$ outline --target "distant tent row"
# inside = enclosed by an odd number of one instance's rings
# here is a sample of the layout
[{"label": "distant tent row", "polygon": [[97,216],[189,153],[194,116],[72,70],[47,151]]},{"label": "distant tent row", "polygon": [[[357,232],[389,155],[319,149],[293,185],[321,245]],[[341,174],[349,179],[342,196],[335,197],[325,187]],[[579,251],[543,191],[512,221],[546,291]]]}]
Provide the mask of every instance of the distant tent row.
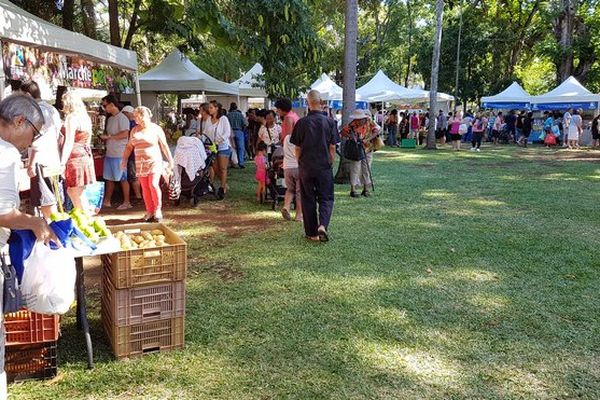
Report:
[{"label": "distant tent row", "polygon": [[578,82],[575,78],[571,76],[554,89],[542,95],[536,96],[529,95],[518,83],[514,82],[505,90],[494,96],[482,97],[481,102],[482,107],[486,108],[501,109],[530,109],[534,111],[543,110],[564,110],[570,108],[580,108],[586,110],[598,110],[600,103],[600,94],[595,94],[591,92]]}]

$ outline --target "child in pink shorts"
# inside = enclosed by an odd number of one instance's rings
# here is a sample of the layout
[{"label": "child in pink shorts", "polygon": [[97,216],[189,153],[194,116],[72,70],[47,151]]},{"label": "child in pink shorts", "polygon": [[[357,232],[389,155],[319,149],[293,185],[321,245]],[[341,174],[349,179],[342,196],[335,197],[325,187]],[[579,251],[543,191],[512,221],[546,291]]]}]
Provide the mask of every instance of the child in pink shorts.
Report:
[{"label": "child in pink shorts", "polygon": [[256,166],[256,171],[255,178],[257,182],[256,196],[257,202],[263,203],[265,199],[266,192],[267,176],[267,160],[266,156],[267,152],[267,146],[264,142],[260,142],[257,147],[257,152],[254,159]]}]

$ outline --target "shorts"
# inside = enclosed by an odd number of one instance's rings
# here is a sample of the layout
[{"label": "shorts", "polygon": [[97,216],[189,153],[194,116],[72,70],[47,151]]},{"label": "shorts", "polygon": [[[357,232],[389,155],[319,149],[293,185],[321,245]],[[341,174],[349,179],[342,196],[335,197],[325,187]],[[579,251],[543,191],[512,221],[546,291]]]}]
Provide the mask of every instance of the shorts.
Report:
[{"label": "shorts", "polygon": [[453,133],[453,134],[450,135],[452,141],[460,141],[462,136],[463,135]]},{"label": "shorts", "polygon": [[[42,178],[41,180],[39,170],[35,177],[30,179],[30,201],[32,207],[49,206],[57,205],[57,199],[55,195],[52,180],[49,178]],[[58,191],[57,195],[64,199],[63,186],[64,186],[62,178],[58,177]]]},{"label": "shorts", "polygon": [[136,181],[137,179],[136,166],[135,162],[135,158],[131,157],[130,157],[127,164],[127,174],[128,180],[132,181]]},{"label": "shorts", "polygon": [[600,132],[595,132],[597,133],[592,133],[592,136],[593,140],[600,140]]},{"label": "shorts", "polygon": [[287,192],[292,194],[299,193],[299,184],[300,186],[299,177],[299,168],[290,168],[288,169],[284,169],[284,175],[285,183],[287,190]]},{"label": "shorts", "polygon": [[122,159],[120,158],[104,157],[104,164],[103,177],[105,181],[120,182],[127,181],[128,178],[127,171],[121,170],[121,163]]},{"label": "shorts", "polygon": [[267,184],[268,181],[267,176],[267,171],[265,170],[261,170],[263,171],[256,171],[255,177],[256,181],[265,184]]},{"label": "shorts", "polygon": [[442,129],[438,129],[437,131],[436,129],[436,139],[440,139],[446,136],[446,130]]},{"label": "shorts", "polygon": [[217,155],[220,157],[227,157],[227,158],[231,157],[232,153],[232,150],[233,149],[229,148],[225,150],[218,150],[218,151]]}]

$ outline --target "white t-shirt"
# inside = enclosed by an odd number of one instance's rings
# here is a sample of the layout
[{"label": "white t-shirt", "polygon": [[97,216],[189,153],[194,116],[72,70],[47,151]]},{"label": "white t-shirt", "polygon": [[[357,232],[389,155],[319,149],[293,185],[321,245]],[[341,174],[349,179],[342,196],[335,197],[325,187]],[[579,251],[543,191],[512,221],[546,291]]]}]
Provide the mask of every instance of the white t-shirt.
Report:
[{"label": "white t-shirt", "polygon": [[571,115],[569,112],[565,112],[563,116],[563,126],[564,130],[568,132],[569,127],[571,123]]},{"label": "white t-shirt", "polygon": [[[107,122],[106,129],[107,134],[113,136],[123,131],[129,131],[130,127],[129,119],[120,111],[117,115],[109,117]],[[128,141],[127,136],[123,139],[115,140],[108,140],[106,143],[106,157],[115,158],[122,158]]]},{"label": "white t-shirt", "polygon": [[291,135],[287,135],[284,140],[283,146],[284,150],[284,154],[283,167],[285,169],[289,169],[298,168],[298,163],[295,152],[296,146],[290,142]]},{"label": "white t-shirt", "polygon": [[60,158],[58,144],[59,137],[62,124],[60,115],[56,109],[51,105],[43,101],[38,102],[43,114],[45,122],[41,130],[42,136],[33,143],[32,147],[36,152],[36,156],[35,160],[38,165],[53,167],[60,165]]},{"label": "white t-shirt", "polygon": [[[0,158],[0,215],[4,215],[9,213],[13,210],[19,208],[20,203],[18,185],[18,174],[21,164],[21,156],[18,150],[12,144],[0,139],[0,154],[3,154]],[[0,248],[6,244],[10,235],[10,229],[0,227]]]}]

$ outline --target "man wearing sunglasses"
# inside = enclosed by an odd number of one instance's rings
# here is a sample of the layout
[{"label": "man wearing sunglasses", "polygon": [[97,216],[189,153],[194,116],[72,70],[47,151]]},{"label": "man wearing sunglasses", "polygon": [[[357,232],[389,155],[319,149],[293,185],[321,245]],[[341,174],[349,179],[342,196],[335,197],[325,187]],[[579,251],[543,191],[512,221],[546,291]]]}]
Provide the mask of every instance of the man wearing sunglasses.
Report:
[{"label": "man wearing sunglasses", "polygon": [[121,161],[128,141],[130,124],[128,119],[120,110],[118,106],[119,102],[114,95],[108,95],[102,99],[102,107],[106,111],[108,118],[106,125],[106,134],[101,136],[101,139],[106,141],[106,153],[104,163],[104,168],[103,177],[106,182],[106,190],[103,207],[111,207],[111,202],[116,182],[120,182],[123,194],[123,203],[116,210],[125,210],[133,208],[130,202],[130,187],[128,179],[127,171],[121,170]]},{"label": "man wearing sunglasses", "polygon": [[[37,239],[47,243],[51,241],[60,246],[60,243],[44,219],[25,214],[19,211],[19,199],[18,178],[21,165],[21,153],[27,150],[35,140],[41,137],[40,130],[44,123],[42,111],[34,99],[29,96],[21,94],[14,94],[0,102],[0,243],[0,249],[4,248],[8,240],[11,229],[27,229],[33,231]],[[0,273],[0,398],[6,398],[6,376],[4,372],[4,349],[5,341],[2,305],[4,275]]]}]

